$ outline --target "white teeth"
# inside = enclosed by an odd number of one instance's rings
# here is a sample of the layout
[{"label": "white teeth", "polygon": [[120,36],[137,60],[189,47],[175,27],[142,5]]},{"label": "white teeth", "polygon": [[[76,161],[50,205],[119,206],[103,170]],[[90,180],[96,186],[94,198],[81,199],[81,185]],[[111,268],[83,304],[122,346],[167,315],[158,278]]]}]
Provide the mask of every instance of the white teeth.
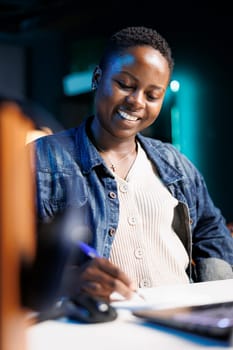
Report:
[{"label": "white teeth", "polygon": [[130,121],[137,121],[138,119],[138,117],[133,116],[126,113],[122,111],[119,111],[119,113],[121,116],[123,118]]}]

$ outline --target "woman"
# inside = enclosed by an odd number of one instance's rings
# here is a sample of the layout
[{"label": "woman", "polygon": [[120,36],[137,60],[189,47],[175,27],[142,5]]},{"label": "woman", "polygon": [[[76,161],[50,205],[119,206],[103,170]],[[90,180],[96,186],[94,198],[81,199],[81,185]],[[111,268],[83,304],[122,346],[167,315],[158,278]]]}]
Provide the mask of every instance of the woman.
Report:
[{"label": "woman", "polygon": [[65,285],[71,294],[82,292],[108,300],[113,290],[130,299],[135,288],[219,279],[232,278],[233,250],[232,239],[219,210],[214,205],[208,193],[204,179],[192,163],[171,145],[154,139],[142,136],[140,132],[151,125],[158,117],[172,73],[174,64],[170,49],[165,39],[153,29],[142,27],[130,27],[120,31],[111,37],[99,65],[93,73],[92,87],[95,92],[94,115],[86,119],[79,127],[36,140],[38,216],[43,222],[72,207],[84,225],[89,226],[91,233],[91,239],[84,234],[84,239],[95,248],[101,257],[87,260],[81,264],[73,264]]}]

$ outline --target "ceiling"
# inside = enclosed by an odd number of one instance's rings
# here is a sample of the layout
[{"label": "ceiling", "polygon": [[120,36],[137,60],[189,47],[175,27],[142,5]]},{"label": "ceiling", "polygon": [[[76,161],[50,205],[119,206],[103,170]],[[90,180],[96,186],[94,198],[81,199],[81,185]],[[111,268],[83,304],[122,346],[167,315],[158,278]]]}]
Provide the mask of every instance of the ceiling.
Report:
[{"label": "ceiling", "polygon": [[53,34],[49,37],[54,38],[54,32],[62,36],[62,43],[75,42],[80,39],[88,39],[109,37],[112,33],[124,27],[134,25],[142,25],[155,28],[166,38],[171,45],[174,54],[179,60],[184,50],[192,61],[194,54],[197,60],[199,50],[202,56],[214,58],[225,65],[231,66],[233,52],[232,47],[232,34],[233,12],[229,7],[231,2],[224,3],[227,0],[221,0],[221,4],[198,0],[190,0],[186,2],[173,1],[149,0],[140,4],[135,0],[124,0],[106,1],[100,0],[93,2],[85,0],[0,0],[0,39],[17,42],[36,42],[36,38],[42,41],[46,39],[48,34]]},{"label": "ceiling", "polygon": [[185,3],[176,1],[168,2],[159,1],[159,2],[148,0],[145,5],[138,6],[138,2],[128,0],[106,1],[101,2],[100,0],[93,3],[84,0],[80,1],[76,0],[0,0],[0,32],[5,33],[22,33],[35,30],[52,30],[61,31],[64,33],[76,32],[89,31],[94,33],[113,29],[127,25],[138,24],[154,26],[166,31],[168,27],[170,31],[174,28],[180,31],[198,31],[215,27],[219,30],[228,23],[232,23],[232,12],[229,8],[229,4],[221,0],[221,6],[215,5],[211,2],[195,1],[190,0]]},{"label": "ceiling", "polygon": [[85,6],[81,2],[72,0],[51,0],[47,1],[43,0],[0,0],[0,31],[6,33],[17,33],[35,30],[45,30],[51,27],[58,30],[64,30],[63,26],[60,20],[69,17],[73,11],[78,14],[85,10]]}]

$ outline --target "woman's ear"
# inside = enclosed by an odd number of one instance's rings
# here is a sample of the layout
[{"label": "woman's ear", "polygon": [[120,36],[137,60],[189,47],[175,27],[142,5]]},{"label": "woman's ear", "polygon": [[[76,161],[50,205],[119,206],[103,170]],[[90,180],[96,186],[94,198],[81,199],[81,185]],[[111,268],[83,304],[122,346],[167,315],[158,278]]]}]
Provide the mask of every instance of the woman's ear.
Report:
[{"label": "woman's ear", "polygon": [[96,66],[93,73],[92,78],[92,84],[91,88],[93,91],[97,89],[98,87],[98,85],[102,75],[102,71],[100,67],[98,66]]}]

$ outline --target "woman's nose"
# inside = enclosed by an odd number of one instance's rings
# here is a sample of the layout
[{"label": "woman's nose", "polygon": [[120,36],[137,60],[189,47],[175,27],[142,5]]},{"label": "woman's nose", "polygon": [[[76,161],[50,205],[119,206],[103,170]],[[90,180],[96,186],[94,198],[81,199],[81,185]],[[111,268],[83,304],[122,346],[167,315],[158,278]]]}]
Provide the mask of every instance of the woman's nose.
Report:
[{"label": "woman's nose", "polygon": [[126,99],[128,104],[135,108],[144,108],[145,104],[144,96],[143,92],[137,90],[137,91],[132,92],[128,95]]}]

